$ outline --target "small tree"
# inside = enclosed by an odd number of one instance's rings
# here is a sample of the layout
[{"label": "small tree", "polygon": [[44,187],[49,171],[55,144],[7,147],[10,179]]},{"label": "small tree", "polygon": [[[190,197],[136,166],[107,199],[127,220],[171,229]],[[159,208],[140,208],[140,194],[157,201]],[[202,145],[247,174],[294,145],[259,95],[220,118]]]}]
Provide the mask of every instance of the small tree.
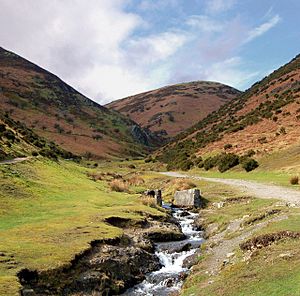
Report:
[{"label": "small tree", "polygon": [[247,159],[243,160],[242,167],[248,172],[249,172],[255,169],[259,166],[259,163],[255,160],[251,158],[245,158]]}]

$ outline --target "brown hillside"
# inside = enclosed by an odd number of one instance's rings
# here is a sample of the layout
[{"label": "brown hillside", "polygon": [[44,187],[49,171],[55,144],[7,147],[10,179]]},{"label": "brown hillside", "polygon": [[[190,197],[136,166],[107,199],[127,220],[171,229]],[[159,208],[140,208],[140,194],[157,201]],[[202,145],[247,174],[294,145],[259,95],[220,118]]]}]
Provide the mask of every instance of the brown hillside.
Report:
[{"label": "brown hillside", "polygon": [[73,153],[84,155],[92,155],[96,157],[129,156],[141,155],[147,147],[153,144],[153,139],[150,134],[140,128],[135,122],[116,112],[103,107],[87,98],[65,83],[56,76],[17,55],[4,49],[0,48],[0,102],[1,110],[9,113],[11,117],[24,123],[41,136],[55,142]]},{"label": "brown hillside", "polygon": [[236,100],[234,100],[223,106],[216,112],[214,112],[181,135],[163,149],[162,159],[168,162],[177,155],[184,152],[188,157],[195,154],[198,156],[210,154],[215,151],[224,151],[224,145],[229,144],[233,146],[225,151],[236,153],[241,155],[252,148],[259,157],[269,153],[287,148],[293,145],[300,145],[300,54],[289,63],[280,68],[259,82],[255,84],[241,96]]},{"label": "brown hillside", "polygon": [[133,120],[137,122],[142,126],[148,128],[152,131],[168,137],[172,137],[187,129],[227,102],[237,97],[241,92],[226,85],[214,82],[198,81],[170,86],[125,98],[108,104],[107,107],[116,110],[129,117]]}]

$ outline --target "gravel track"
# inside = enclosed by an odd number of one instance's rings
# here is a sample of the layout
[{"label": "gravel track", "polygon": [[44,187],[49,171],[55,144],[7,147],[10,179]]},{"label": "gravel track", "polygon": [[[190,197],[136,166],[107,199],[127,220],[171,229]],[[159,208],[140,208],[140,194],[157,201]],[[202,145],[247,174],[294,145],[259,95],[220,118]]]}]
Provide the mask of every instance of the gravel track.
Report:
[{"label": "gravel track", "polygon": [[284,201],[289,204],[297,206],[300,206],[300,191],[295,190],[276,185],[264,184],[253,181],[249,181],[234,179],[209,178],[205,177],[201,177],[193,175],[188,175],[180,173],[174,172],[162,172],[161,174],[172,177],[185,178],[200,180],[205,180],[205,181],[221,183],[228,185],[233,186],[239,189],[243,193],[255,196],[261,198],[274,199],[278,199]]}]

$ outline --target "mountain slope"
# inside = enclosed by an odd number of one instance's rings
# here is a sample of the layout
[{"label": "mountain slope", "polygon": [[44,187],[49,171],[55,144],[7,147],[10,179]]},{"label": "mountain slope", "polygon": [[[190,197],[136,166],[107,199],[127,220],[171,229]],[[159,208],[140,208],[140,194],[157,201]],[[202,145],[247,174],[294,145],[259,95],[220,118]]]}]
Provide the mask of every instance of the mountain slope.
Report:
[{"label": "mountain slope", "polygon": [[273,152],[289,148],[294,145],[300,145],[299,141],[300,133],[300,55],[287,64],[283,66],[259,82],[255,84],[241,96],[238,100],[234,100],[221,107],[218,112],[214,112],[179,136],[162,150],[161,159],[171,164],[175,156],[181,155],[185,154],[185,158],[195,157],[193,155],[202,156],[221,151],[226,147],[226,151],[239,154],[242,154],[251,149],[260,157]]},{"label": "mountain slope", "polygon": [[155,90],[132,96],[105,105],[109,108],[116,110],[128,116],[133,120],[137,122],[142,126],[148,128],[152,131],[168,137],[172,137],[185,130],[190,127],[210,113],[216,110],[222,105],[239,95],[240,91],[226,85],[214,82],[198,81],[194,82],[179,84],[165,87]]},{"label": "mountain slope", "polygon": [[73,153],[97,157],[104,157],[124,155],[141,155],[148,146],[152,145],[154,140],[150,134],[140,128],[135,122],[116,112],[103,107],[87,98],[65,83],[56,76],[15,54],[0,47],[0,105],[2,110],[7,112],[16,120],[21,121],[40,135],[55,142]]}]

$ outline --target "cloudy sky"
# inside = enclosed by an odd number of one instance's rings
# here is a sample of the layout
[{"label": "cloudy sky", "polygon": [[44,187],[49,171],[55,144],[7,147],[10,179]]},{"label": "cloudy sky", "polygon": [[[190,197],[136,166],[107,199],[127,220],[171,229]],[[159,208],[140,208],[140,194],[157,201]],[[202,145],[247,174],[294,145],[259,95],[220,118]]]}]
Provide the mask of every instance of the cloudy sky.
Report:
[{"label": "cloudy sky", "polygon": [[15,52],[52,72],[93,100],[103,104],[113,100],[169,84],[197,80],[209,80],[222,82],[243,90],[249,87],[253,83],[292,58],[300,52],[300,0],[136,0],[9,0],[0,0],[0,46]]}]

